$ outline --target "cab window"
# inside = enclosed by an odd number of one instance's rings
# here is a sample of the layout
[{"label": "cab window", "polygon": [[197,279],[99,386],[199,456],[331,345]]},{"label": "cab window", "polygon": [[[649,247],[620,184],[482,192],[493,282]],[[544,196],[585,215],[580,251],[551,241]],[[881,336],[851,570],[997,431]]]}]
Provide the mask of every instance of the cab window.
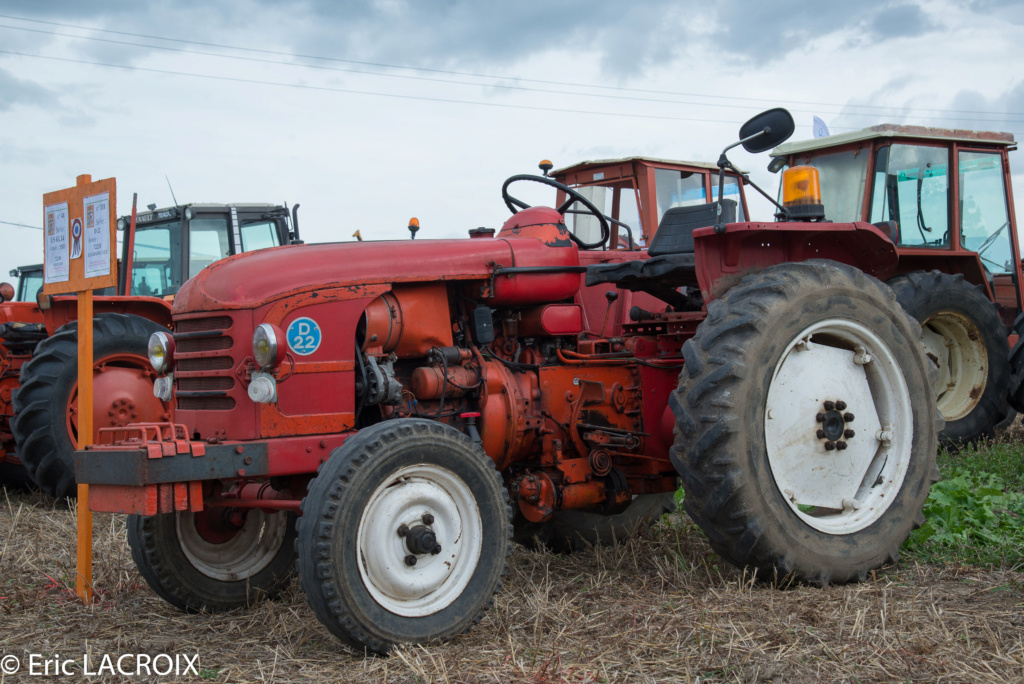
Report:
[{"label": "cab window", "polygon": [[150,225],[137,229],[134,240],[131,293],[142,296],[161,296],[175,293],[180,285],[181,224],[177,221],[167,223]]},{"label": "cab window", "polygon": [[965,152],[959,152],[960,224],[961,245],[965,248],[978,253],[984,268],[990,273],[1013,273],[1013,258],[1005,184],[1000,154],[989,152]]},{"label": "cab window", "polygon": [[944,148],[897,144],[879,150],[876,155],[870,222],[895,220],[898,227],[900,245],[915,247],[944,247],[949,245],[949,206],[948,151]]},{"label": "cab window", "polygon": [[195,275],[202,269],[216,261],[230,255],[230,249],[227,218],[194,218],[189,221],[189,278]]},{"label": "cab window", "polygon": [[[635,246],[641,243],[641,225],[636,191],[630,183],[619,183],[610,186],[594,185],[573,188],[597,207],[603,214],[628,226],[628,231],[621,225],[611,222],[609,227],[613,236],[618,232],[620,248],[628,245],[628,236],[631,235]],[[577,201],[566,215],[568,228],[584,242],[594,243],[600,240],[600,222]]]},{"label": "cab window", "polygon": [[38,293],[42,290],[43,284],[43,275],[42,271],[26,271],[21,274],[18,287],[18,295],[15,301],[36,301]]},{"label": "cab window", "polygon": [[822,203],[826,219],[837,222],[852,222],[862,220],[862,208],[867,174],[868,152],[860,148],[819,155],[799,162],[813,167],[818,170]]},{"label": "cab window", "polygon": [[279,245],[278,235],[276,230],[277,224],[273,221],[257,221],[243,224],[240,229],[242,246],[241,247],[242,251],[251,251]]},{"label": "cab window", "polygon": [[[656,169],[655,176],[658,218],[659,223],[669,208],[701,205],[709,202],[705,188],[706,175],[697,172],[662,169]],[[723,199],[731,199],[737,202],[737,221],[742,222],[746,220],[737,176],[726,175],[723,186]],[[710,199],[717,200],[717,176],[714,176],[712,186],[714,196]]]}]

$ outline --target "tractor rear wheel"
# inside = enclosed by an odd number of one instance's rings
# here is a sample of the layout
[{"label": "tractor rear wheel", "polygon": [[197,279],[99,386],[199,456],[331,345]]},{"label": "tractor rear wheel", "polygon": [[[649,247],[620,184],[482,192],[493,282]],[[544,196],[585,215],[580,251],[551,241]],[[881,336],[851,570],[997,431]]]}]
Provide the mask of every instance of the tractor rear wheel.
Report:
[{"label": "tractor rear wheel", "polygon": [[533,523],[518,513],[514,520],[514,541],[533,550],[540,544],[557,553],[572,553],[582,551],[589,546],[598,545],[610,546],[623,541],[647,528],[664,514],[672,513],[676,508],[674,492],[635,496],[626,509],[620,513],[609,515],[583,510],[556,511],[551,520],[541,523]]},{"label": "tractor rear wheel", "polygon": [[360,431],[333,452],[310,485],[298,527],[298,573],[308,601],[316,616],[335,636],[358,649],[386,654],[397,643],[416,643],[451,638],[469,630],[492,604],[508,566],[511,511],[505,486],[491,459],[463,433],[440,423],[419,419],[398,419],[379,423]]},{"label": "tractor rear wheel", "polygon": [[1010,374],[1007,329],[999,317],[996,306],[987,298],[982,287],[966,283],[962,276],[933,271],[910,273],[887,281],[902,307],[922,325],[922,337],[928,357],[938,366],[939,373],[935,386],[939,409],[946,422],[939,439],[948,444],[966,443],[993,437],[995,427],[1005,419],[1010,410],[1007,397]]},{"label": "tractor rear wheel", "polygon": [[[294,573],[296,515],[286,512],[266,513],[261,509],[240,509],[212,508],[198,513],[180,512],[149,516],[129,515],[127,526],[129,547],[140,573],[153,590],[163,599],[186,612],[219,612],[251,605],[265,598],[275,598],[286,588]],[[241,521],[231,514],[240,514]]]},{"label": "tractor rear wheel", "polygon": [[[10,426],[17,446],[17,455],[41,490],[54,497],[72,496],[75,492],[73,455],[78,442],[78,338],[77,321],[60,328],[54,335],[39,343],[31,360],[21,368],[20,387],[13,391],[14,418]],[[153,396],[154,373],[148,361],[147,345],[150,334],[165,328],[147,319],[126,314],[99,314],[94,319],[94,368],[93,409],[94,431],[102,427],[121,426],[133,422],[159,422],[169,420],[170,406]]]},{"label": "tractor rear wheel", "polygon": [[708,316],[683,348],[685,365],[670,402],[677,420],[676,440],[671,455],[684,483],[686,511],[705,531],[714,550],[737,566],[753,568],[759,577],[770,580],[794,579],[820,585],[863,580],[869,571],[897,560],[900,546],[913,528],[923,523],[922,508],[932,482],[938,479],[935,457],[941,420],[935,405],[931,365],[920,344],[921,329],[897,304],[892,290],[856,269],[836,262],[816,260],[775,266],[747,277],[708,307]]}]

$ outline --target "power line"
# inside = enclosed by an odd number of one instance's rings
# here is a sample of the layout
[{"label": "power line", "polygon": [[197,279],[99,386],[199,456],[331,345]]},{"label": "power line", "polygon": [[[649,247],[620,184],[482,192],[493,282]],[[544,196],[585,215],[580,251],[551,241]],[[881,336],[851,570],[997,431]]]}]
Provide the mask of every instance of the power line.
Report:
[{"label": "power line", "polygon": [[744,121],[731,121],[718,118],[700,118],[654,115],[547,107],[421,96],[350,89],[271,81],[167,70],[75,59],[33,54],[7,50],[0,50],[0,54],[6,54],[69,63],[74,63],[159,74],[192,77],[212,80],[284,87],[288,88],[373,96],[401,99],[502,108],[548,112],[592,115],[707,123],[729,123],[742,124]]},{"label": "power line", "polygon": [[8,225],[13,226],[33,229],[42,231],[44,229],[40,227],[24,224],[12,222],[4,221],[0,220],[0,224]]},{"label": "power line", "polygon": [[[636,88],[501,76],[468,72],[364,61],[314,55],[306,55],[289,52],[150,35],[57,22],[0,14],[2,18],[67,28],[140,38],[255,53],[289,57],[295,59],[308,59],[375,67],[459,76],[592,89],[726,100],[775,104],[775,101],[763,98],[752,98]],[[958,110],[938,108],[900,107],[895,108],[882,105],[839,104],[794,100],[788,100],[793,104],[821,107],[856,108],[891,112],[895,109],[904,112],[924,111],[966,114],[998,115],[998,112],[975,110]],[[523,87],[488,84],[492,87],[527,89]],[[84,36],[69,36],[65,34],[53,34],[93,40],[101,40]],[[1006,116],[1023,116],[1024,112],[1011,112]],[[146,45],[154,49],[171,49],[164,47]],[[954,120],[969,120],[944,117],[930,117]],[[354,72],[371,74],[376,72]],[[386,74],[377,74],[384,76],[397,76]],[[588,95],[583,92],[576,95]],[[714,106],[709,103],[699,103]],[[216,55],[226,57],[230,55]]]},{"label": "power line", "polygon": [[[425,81],[468,86],[596,98],[723,108],[748,110],[750,105],[720,104],[598,93],[584,93],[493,83],[479,83],[416,75],[392,74],[332,66],[301,64],[279,60],[274,60],[163,46],[93,37],[0,24],[0,28],[30,32],[61,37],[170,52],[208,56],[242,61],[365,75],[379,77],[418,81]],[[795,112],[811,114],[832,114],[836,116],[853,116],[866,117],[875,115],[855,112],[823,112],[818,109],[812,110],[791,109]],[[1024,123],[1024,120],[1012,120],[993,112],[985,114],[999,116],[995,119],[973,119],[978,121],[996,123],[1001,122]],[[915,118],[944,121],[960,119],[942,116],[938,117],[919,116]]]},{"label": "power line", "polygon": [[[104,43],[186,54],[202,55],[234,60],[363,75],[406,80],[432,82],[475,87],[488,88],[607,99],[739,109],[749,109],[749,105],[720,104],[598,93],[586,93],[494,83],[483,83],[415,75],[395,74],[341,67],[299,63],[202,51],[86,36],[0,24],[1,28]],[[823,113],[817,110],[795,110],[791,111],[814,114]]]},{"label": "power line", "polygon": [[[365,75],[379,77],[418,81],[425,81],[475,87],[480,87],[594,98],[712,107],[748,110],[750,105],[720,104],[598,93],[584,93],[493,83],[489,84],[413,75],[392,74],[332,66],[301,64],[291,62],[217,53],[93,37],[0,24],[1,28],[118,45],[187,54],[199,55],[251,62]],[[867,117],[876,115],[853,112],[823,112],[818,109],[812,110],[791,109],[795,112],[809,114],[831,114],[837,116],[850,116]],[[985,114],[1000,117],[995,119],[970,119],[982,122],[992,123],[1007,122],[1024,124],[1024,120],[1009,119],[993,112]],[[948,121],[964,120],[945,116],[916,116],[917,119]]]}]

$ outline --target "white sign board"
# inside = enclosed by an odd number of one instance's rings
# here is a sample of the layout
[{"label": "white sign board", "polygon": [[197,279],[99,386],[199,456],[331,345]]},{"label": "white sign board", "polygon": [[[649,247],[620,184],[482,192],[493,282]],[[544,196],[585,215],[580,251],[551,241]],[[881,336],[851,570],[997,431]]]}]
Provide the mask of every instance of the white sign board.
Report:
[{"label": "white sign board", "polygon": [[44,255],[45,262],[44,269],[45,283],[66,282],[69,278],[69,218],[67,202],[44,207],[45,224]]},{"label": "white sign board", "polygon": [[103,276],[110,274],[111,253],[109,215],[109,193],[102,194],[90,197],[84,198],[85,236],[85,256],[84,273],[85,277]]}]

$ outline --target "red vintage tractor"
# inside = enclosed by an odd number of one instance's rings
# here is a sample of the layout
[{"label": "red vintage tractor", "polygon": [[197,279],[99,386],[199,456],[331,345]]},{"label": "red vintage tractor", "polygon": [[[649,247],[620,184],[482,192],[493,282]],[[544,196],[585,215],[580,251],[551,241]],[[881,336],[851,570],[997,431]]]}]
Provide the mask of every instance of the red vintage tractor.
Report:
[{"label": "red vintage tractor", "polygon": [[[156,387],[175,407],[177,424],[140,424],[102,430],[99,445],[76,453],[76,471],[94,510],[129,513],[128,540],[141,573],[157,594],[186,611],[231,609],[279,593],[296,569],[312,610],[333,634],[360,649],[386,653],[394,644],[454,637],[478,622],[500,588],[512,538],[562,549],[620,538],[668,510],[681,478],[688,512],[723,557],[766,578],[823,584],[863,580],[870,571],[896,559],[934,480],[938,430],[931,364],[920,343],[921,331],[884,284],[899,262],[889,234],[868,223],[736,221],[737,202],[724,198],[724,174],[732,167],[723,151],[716,202],[703,172],[704,201],[688,206],[675,169],[676,207],[638,186],[638,204],[661,221],[642,251],[612,223],[592,194],[544,176],[514,176],[501,190],[512,215],[500,230],[475,229],[468,239],[289,246],[224,259],[184,284],[173,304],[174,332],[153,335],[149,356],[164,379]],[[740,143],[750,152],[765,152],[794,131],[790,113],[776,109],[753,118],[740,129]],[[557,208],[529,207],[509,193],[516,181],[544,182],[562,193]],[[571,232],[564,219],[576,206],[597,230]]]},{"label": "red vintage tractor", "polygon": [[939,408],[946,421],[942,439],[950,444],[991,437],[995,426],[1012,414],[1007,396],[1011,378],[1007,327],[1024,309],[1019,238],[1016,228],[1008,153],[1017,148],[1011,134],[887,124],[819,139],[784,144],[772,152],[777,166],[812,166],[821,177],[820,215],[835,221],[890,221],[899,261],[887,280],[904,309],[921,323],[927,356],[940,368],[935,384]]},{"label": "red vintage tractor", "polygon": [[[132,278],[126,283],[122,266],[118,287],[97,291],[94,300],[94,426],[122,426],[135,421],[171,421],[173,406],[153,396],[154,373],[147,359],[147,342],[153,332],[170,328],[170,299],[184,281],[214,261],[228,255],[288,243],[295,235],[289,225],[287,208],[268,204],[189,204],[138,213],[134,239],[124,239],[125,249],[132,245],[132,254],[124,253],[120,263],[131,263]],[[0,483],[33,483],[49,495],[57,497],[72,495],[75,490],[73,455],[77,442],[77,305],[75,295],[41,296],[42,266],[18,268],[20,278],[16,300],[11,294],[0,297]],[[132,228],[127,216],[117,223],[122,231]]]}]

